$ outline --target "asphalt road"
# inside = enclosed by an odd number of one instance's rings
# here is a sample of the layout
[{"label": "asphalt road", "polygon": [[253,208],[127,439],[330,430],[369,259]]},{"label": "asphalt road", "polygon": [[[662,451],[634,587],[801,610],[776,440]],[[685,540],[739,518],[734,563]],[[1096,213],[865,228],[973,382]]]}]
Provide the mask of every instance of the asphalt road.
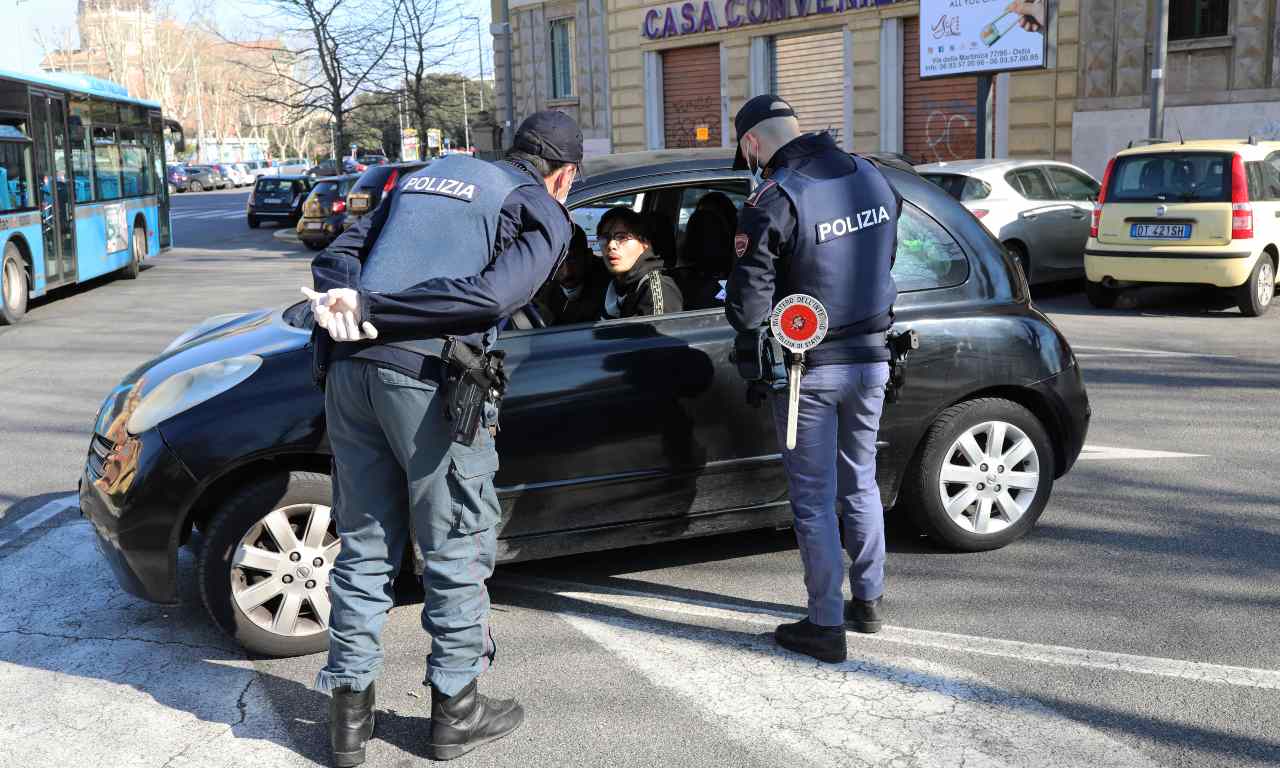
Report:
[{"label": "asphalt road", "polygon": [[[998,552],[963,555],[941,552],[891,519],[886,631],[877,637],[850,636],[850,662],[833,668],[776,650],[766,636],[776,622],[797,616],[805,604],[799,559],[791,532],[760,532],[498,568],[492,587],[499,662],[481,681],[486,692],[520,697],[530,713],[520,732],[465,759],[467,765],[1000,766],[1280,766],[1279,521],[1275,401],[1280,379],[1280,312],[1249,320],[1194,291],[1144,291],[1124,309],[1096,313],[1072,289],[1037,293],[1037,302],[1069,336],[1085,371],[1094,412],[1087,455],[1058,486],[1033,534]],[[308,276],[309,252],[244,225],[244,191],[175,197],[176,248],[155,260],[138,281],[107,279],[39,301],[24,324],[0,330],[0,740],[0,765],[282,766],[326,764],[324,698],[308,688],[323,659],[249,660],[206,619],[184,554],[185,605],[168,609],[139,602],[119,591],[77,513],[48,505],[74,489],[96,407],[116,380],[205,316],[291,302]],[[378,738],[371,744],[369,766],[401,766],[420,761],[429,703],[421,683],[426,648],[412,594],[406,594],[386,627],[388,654],[379,689]]]}]

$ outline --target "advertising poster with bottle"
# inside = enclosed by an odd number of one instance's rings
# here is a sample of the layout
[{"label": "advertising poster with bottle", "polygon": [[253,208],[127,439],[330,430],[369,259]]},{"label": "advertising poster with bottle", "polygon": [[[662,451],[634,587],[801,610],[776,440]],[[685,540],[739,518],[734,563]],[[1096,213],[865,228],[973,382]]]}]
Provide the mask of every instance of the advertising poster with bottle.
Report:
[{"label": "advertising poster with bottle", "polygon": [[921,0],[920,32],[920,77],[925,78],[967,75],[1042,68],[1047,64],[1048,0]]}]

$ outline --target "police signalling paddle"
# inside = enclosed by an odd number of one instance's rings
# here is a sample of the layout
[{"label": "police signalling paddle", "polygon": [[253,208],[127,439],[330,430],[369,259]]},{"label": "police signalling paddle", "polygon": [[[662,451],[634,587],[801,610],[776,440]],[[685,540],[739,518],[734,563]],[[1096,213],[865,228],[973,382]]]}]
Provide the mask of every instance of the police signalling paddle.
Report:
[{"label": "police signalling paddle", "polygon": [[804,371],[804,353],[820,344],[828,331],[828,315],[823,305],[817,299],[805,294],[792,294],[782,299],[773,310],[770,321],[773,336],[787,351],[788,391],[786,446],[789,451],[795,448],[798,418],[800,381]]}]

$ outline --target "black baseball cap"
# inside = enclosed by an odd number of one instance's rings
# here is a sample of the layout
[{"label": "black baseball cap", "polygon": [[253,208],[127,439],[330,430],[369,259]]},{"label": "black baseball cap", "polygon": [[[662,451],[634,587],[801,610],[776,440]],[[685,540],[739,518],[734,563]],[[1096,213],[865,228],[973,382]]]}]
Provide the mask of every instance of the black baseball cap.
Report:
[{"label": "black baseball cap", "polygon": [[546,159],[551,161],[580,164],[583,157],[583,139],[581,131],[576,122],[566,114],[557,110],[544,110],[532,114],[521,123],[514,138],[513,149]]},{"label": "black baseball cap", "polygon": [[[752,98],[745,103],[736,114],[734,124],[738,142],[751,129],[764,120],[779,117],[796,117],[796,113],[786,101],[773,94],[764,94]],[[733,169],[742,170],[748,168],[739,146],[735,155]]]}]

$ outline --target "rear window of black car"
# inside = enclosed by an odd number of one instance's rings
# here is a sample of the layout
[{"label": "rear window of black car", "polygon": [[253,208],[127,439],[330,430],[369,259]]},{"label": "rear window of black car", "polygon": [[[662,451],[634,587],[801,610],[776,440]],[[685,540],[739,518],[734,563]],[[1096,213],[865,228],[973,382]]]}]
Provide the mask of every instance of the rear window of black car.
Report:
[{"label": "rear window of black car", "polygon": [[1229,202],[1231,198],[1231,171],[1232,155],[1225,153],[1201,153],[1180,152],[1136,155],[1117,158],[1112,174],[1105,202]]},{"label": "rear window of black car", "polygon": [[927,214],[910,203],[904,202],[898,224],[896,257],[892,272],[899,293],[950,287],[962,284],[968,277],[968,261],[961,246],[945,228]]},{"label": "rear window of black car", "polygon": [[339,189],[338,183],[333,181],[320,181],[314,186],[312,194],[317,197],[325,197],[332,196],[338,193]]},{"label": "rear window of black car", "polygon": [[380,188],[384,186],[387,180],[394,171],[401,170],[387,166],[378,166],[366,170],[360,177],[356,185],[356,189],[365,189]]},{"label": "rear window of black car", "polygon": [[260,179],[256,188],[258,192],[268,194],[278,193],[281,194],[290,194],[301,191],[301,186],[300,182],[292,180],[270,179]]}]

